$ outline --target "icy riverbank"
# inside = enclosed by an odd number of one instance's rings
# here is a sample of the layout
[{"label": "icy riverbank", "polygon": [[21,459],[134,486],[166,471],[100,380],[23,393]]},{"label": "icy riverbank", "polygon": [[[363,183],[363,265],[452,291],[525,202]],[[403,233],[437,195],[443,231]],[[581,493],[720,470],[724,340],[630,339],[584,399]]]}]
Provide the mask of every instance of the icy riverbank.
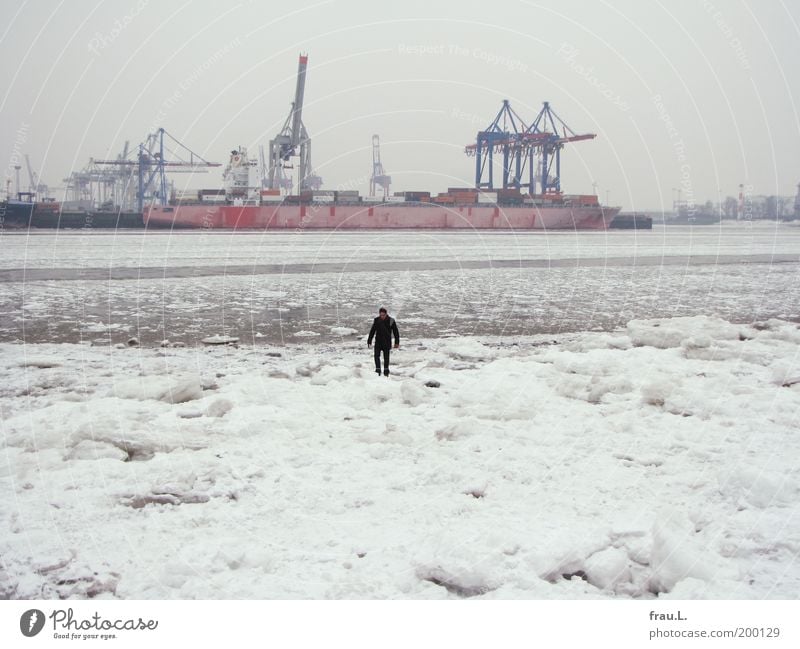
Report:
[{"label": "icy riverbank", "polygon": [[442,598],[447,597],[540,598],[671,597],[682,598],[794,598],[800,590],[800,370],[798,325],[775,320],[752,326],[696,317],[632,322],[618,332],[510,340],[466,338],[412,342],[393,355],[393,378],[375,377],[364,343],[266,348],[122,349],[69,345],[0,345],[2,427],[0,596],[15,598],[65,597],[180,598]]}]

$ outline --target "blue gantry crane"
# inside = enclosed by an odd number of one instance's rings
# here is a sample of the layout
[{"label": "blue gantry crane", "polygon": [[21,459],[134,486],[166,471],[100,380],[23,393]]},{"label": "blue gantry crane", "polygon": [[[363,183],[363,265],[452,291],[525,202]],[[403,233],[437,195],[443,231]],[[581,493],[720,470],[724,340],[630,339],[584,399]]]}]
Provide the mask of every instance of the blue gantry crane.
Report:
[{"label": "blue gantry crane", "polygon": [[208,168],[221,166],[221,164],[208,161],[187,147],[162,128],[148,135],[139,146],[135,160],[119,158],[112,160],[93,160],[92,163],[98,165],[112,165],[122,170],[126,168],[132,169],[138,187],[136,196],[138,210],[143,211],[145,203],[155,203],[166,205],[169,199],[169,188],[166,173],[203,173]]},{"label": "blue gantry crane", "polygon": [[529,194],[535,195],[538,183],[540,193],[561,192],[561,150],[565,143],[595,138],[596,134],[577,134],[553,111],[548,102],[543,102],[543,108],[529,126],[512,108],[507,98],[497,115],[486,129],[477,133],[476,143],[465,146],[466,155],[475,157],[475,185],[476,189],[495,190],[494,175],[495,155],[502,155],[502,188],[526,189]]}]

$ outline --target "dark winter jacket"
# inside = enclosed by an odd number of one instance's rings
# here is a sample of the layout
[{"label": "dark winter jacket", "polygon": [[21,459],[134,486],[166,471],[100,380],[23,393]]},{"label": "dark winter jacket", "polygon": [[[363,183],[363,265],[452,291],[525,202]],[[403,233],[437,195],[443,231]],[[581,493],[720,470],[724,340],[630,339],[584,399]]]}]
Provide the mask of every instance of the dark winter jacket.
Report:
[{"label": "dark winter jacket", "polygon": [[399,331],[394,318],[388,316],[383,320],[379,317],[375,318],[367,340],[370,345],[375,337],[377,347],[384,348],[391,348],[391,341],[393,334],[395,345],[399,345]]}]

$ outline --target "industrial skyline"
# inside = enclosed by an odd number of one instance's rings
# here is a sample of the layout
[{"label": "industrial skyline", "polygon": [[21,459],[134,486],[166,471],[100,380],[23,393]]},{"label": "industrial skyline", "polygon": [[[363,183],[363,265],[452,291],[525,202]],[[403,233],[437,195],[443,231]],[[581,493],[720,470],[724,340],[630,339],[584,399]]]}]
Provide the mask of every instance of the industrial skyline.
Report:
[{"label": "industrial skyline", "polygon": [[[464,151],[490,123],[505,99],[529,122],[548,101],[576,132],[598,134],[594,140],[564,149],[561,175],[564,192],[598,194],[605,201],[631,209],[671,209],[675,201],[720,202],[747,186],[754,195],[794,196],[800,179],[798,89],[789,85],[790,68],[798,53],[800,11],[784,3],[726,5],[620,1],[605,3],[505,1],[489,16],[480,2],[409,3],[377,9],[362,2],[338,1],[297,3],[280,12],[256,2],[222,7],[206,1],[166,8],[141,0],[125,4],[97,3],[10,7],[0,47],[3,53],[0,148],[4,151],[6,184],[22,169],[22,185],[28,187],[24,155],[29,154],[38,181],[58,189],[69,174],[83,170],[90,159],[116,159],[128,141],[134,146],[162,127],[207,160],[222,162],[237,145],[256,151],[279,134],[294,95],[298,52],[309,53],[303,122],[314,137],[314,168],[329,189],[354,188],[368,194],[372,163],[372,136],[379,133],[383,165],[395,189],[442,191],[449,186],[473,185],[476,163]],[[221,180],[214,170],[203,175],[187,173],[173,179],[176,187],[217,187]]]}]

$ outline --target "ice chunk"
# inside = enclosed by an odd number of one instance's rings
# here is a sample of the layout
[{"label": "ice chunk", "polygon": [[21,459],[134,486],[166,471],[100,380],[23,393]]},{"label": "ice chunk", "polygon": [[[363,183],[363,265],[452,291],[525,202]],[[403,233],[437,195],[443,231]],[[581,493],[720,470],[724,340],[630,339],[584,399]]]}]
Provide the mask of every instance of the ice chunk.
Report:
[{"label": "ice chunk", "polygon": [[216,335],[208,337],[202,339],[202,343],[208,345],[216,345],[235,344],[239,342],[239,338],[237,337],[225,336],[217,334]]},{"label": "ice chunk", "polygon": [[411,406],[417,406],[424,402],[427,396],[425,392],[419,384],[412,380],[406,380],[401,384],[401,388],[400,390],[403,402]]},{"label": "ice chunk", "polygon": [[196,399],[201,398],[203,390],[200,377],[196,375],[184,374],[186,375],[160,376],[150,376],[114,382],[113,395],[124,399],[151,400],[157,400],[175,404],[182,403]]},{"label": "ice chunk", "polygon": [[335,326],[330,328],[330,332],[335,335],[344,336],[349,336],[356,335],[359,333],[357,329],[346,327]]},{"label": "ice chunk", "polygon": [[641,320],[632,320],[627,325],[627,332],[634,346],[650,346],[663,349],[680,347],[683,341],[692,339],[697,343],[714,340],[739,340],[743,330],[742,326],[733,324],[718,318],[702,316],[665,319]]},{"label": "ice chunk", "polygon": [[437,565],[431,566],[420,566],[416,572],[418,578],[445,588],[449,593],[465,598],[479,596],[496,589],[501,584],[479,570],[462,569],[454,570]]},{"label": "ice chunk", "polygon": [[217,399],[208,406],[205,414],[210,417],[222,417],[233,408],[233,403],[227,399]]},{"label": "ice chunk", "polygon": [[20,367],[33,367],[41,369],[60,367],[62,363],[54,358],[42,357],[29,357],[19,364]]},{"label": "ice chunk", "polygon": [[650,405],[663,406],[676,387],[676,382],[665,377],[660,379],[654,379],[645,384],[641,387],[642,401]]},{"label": "ice chunk", "polygon": [[602,589],[612,589],[619,584],[631,581],[631,573],[629,565],[629,558],[626,552],[612,547],[591,555],[584,561],[584,566],[587,580],[593,585]]},{"label": "ice chunk", "polygon": [[353,376],[353,369],[345,366],[325,366],[318,373],[311,378],[311,383],[314,385],[325,385],[334,381],[343,381]]},{"label": "ice chunk", "polygon": [[476,340],[461,338],[447,341],[441,346],[440,351],[454,359],[465,361],[473,361],[490,360],[497,357],[497,351],[482,344]]},{"label": "ice chunk", "polygon": [[649,586],[652,593],[669,592],[680,581],[688,577],[707,580],[713,575],[705,558],[705,552],[695,534],[694,527],[686,517],[676,512],[670,512],[656,520],[652,530],[653,544],[651,554],[651,574]]},{"label": "ice chunk", "polygon": [[107,442],[84,439],[74,446],[67,455],[65,459],[80,460],[113,459],[123,461],[129,460],[129,453],[119,447]]}]

